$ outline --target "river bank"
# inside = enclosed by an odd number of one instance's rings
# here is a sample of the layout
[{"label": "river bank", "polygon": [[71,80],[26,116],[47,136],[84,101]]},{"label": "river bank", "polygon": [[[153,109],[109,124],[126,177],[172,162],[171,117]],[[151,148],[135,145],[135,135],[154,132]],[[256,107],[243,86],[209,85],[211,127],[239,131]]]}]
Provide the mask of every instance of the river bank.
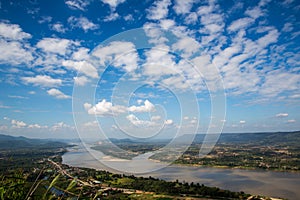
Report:
[{"label": "river bank", "polygon": [[[189,182],[200,183],[209,186],[214,186],[234,191],[242,191],[253,194],[258,194],[266,196],[286,198],[293,200],[299,199],[300,195],[300,192],[298,188],[300,184],[300,173],[278,172],[261,170],[231,169],[203,167],[189,166],[175,165],[171,165],[158,170],[143,174],[139,174],[139,176],[151,176],[162,179],[172,181],[176,180]],[[64,164],[80,167],[85,167],[110,171],[118,173],[119,172],[106,166],[101,162],[93,157],[83,146],[75,150],[70,147],[69,151],[62,156]],[[112,166],[126,165],[126,161],[113,160],[106,159],[106,164],[110,164]],[[143,167],[151,162],[148,160],[146,164],[139,167]],[[161,164],[152,161],[152,164]]]}]

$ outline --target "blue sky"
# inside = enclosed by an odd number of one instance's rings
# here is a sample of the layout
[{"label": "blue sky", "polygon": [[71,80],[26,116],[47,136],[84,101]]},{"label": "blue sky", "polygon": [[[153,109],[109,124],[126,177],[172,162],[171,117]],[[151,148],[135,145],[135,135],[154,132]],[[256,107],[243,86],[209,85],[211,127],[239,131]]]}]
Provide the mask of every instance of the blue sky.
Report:
[{"label": "blue sky", "polygon": [[300,3],[296,0],[263,0],[249,1],[227,0],[188,0],[184,1],[174,0],[139,1],[135,0],[76,0],[56,1],[44,0],[16,1],[0,0],[0,7],[0,132],[4,134],[51,138],[98,137],[100,132],[107,137],[173,137],[177,134],[200,132],[245,132],[292,131],[300,129]]}]

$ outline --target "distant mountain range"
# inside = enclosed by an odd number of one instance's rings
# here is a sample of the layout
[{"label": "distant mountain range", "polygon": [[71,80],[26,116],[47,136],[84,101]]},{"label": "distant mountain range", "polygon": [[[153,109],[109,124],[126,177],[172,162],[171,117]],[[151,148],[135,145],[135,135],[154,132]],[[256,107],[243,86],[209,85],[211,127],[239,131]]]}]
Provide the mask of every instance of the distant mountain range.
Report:
[{"label": "distant mountain range", "polygon": [[297,131],[293,132],[269,132],[255,133],[251,133],[227,134],[221,134],[218,143],[255,143],[268,145],[277,144],[284,144],[282,143],[291,144],[295,144],[300,145],[300,131]]},{"label": "distant mountain range", "polygon": [[[293,132],[273,132],[251,133],[224,133],[219,136],[218,143],[233,143],[240,144],[245,143],[250,144],[273,145],[279,144],[282,145],[287,145],[300,146],[300,131]],[[60,147],[66,147],[69,142],[67,141],[58,141],[47,139],[32,139],[21,136],[17,137],[6,135],[0,134],[0,150],[5,149],[28,148],[39,147],[37,148]],[[145,140],[126,139],[122,139],[110,138],[110,141],[116,144],[120,144],[149,143],[153,142],[157,144],[163,144],[168,143],[171,141],[166,139],[149,141]],[[187,134],[176,139],[178,143],[187,141],[193,137],[193,135]],[[202,143],[205,137],[205,134],[197,134],[194,139],[194,143]]]},{"label": "distant mountain range", "polygon": [[[300,131],[296,131],[292,132],[272,132],[250,133],[222,133],[218,139],[218,143],[236,143],[238,144],[245,143],[249,144],[252,143],[270,145],[278,144],[295,145],[300,145]],[[194,143],[202,143],[206,135],[204,134],[199,134],[195,135],[189,134],[181,136],[176,139],[177,143],[184,143],[188,141],[191,141],[194,136]],[[127,143],[125,144],[136,143],[145,143],[145,140],[127,139],[122,139],[110,138],[110,141],[116,144]],[[171,140],[163,139],[161,140],[146,140],[146,143],[156,142],[157,143],[167,143]]]},{"label": "distant mountain range", "polygon": [[63,142],[50,140],[46,139],[30,139],[22,136],[16,137],[11,136],[7,135],[0,134],[0,150],[15,149],[42,148],[50,148],[48,147],[55,148],[66,147],[67,144]]}]

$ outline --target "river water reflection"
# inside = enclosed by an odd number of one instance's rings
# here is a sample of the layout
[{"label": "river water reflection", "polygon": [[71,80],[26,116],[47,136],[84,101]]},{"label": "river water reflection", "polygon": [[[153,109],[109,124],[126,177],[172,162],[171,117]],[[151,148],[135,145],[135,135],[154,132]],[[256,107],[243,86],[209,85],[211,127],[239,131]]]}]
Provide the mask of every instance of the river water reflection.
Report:
[{"label": "river water reflection", "polygon": [[[265,195],[275,197],[282,197],[294,200],[300,199],[300,173],[278,172],[259,170],[224,169],[202,167],[186,166],[172,165],[156,171],[145,174],[137,174],[144,176],[151,176],[167,180],[176,180],[204,184],[208,186],[214,186],[235,191],[243,191],[247,193]],[[83,147],[77,147],[75,148],[70,148],[68,152],[63,155],[63,163],[71,166],[92,168],[106,170],[113,172],[118,172],[103,165],[96,159]],[[127,165],[126,161],[115,159],[105,156],[102,158],[112,166]],[[161,164],[147,160],[141,167],[149,167],[149,163],[151,163],[155,166],[159,166]],[[100,156],[104,154],[98,152]]]}]

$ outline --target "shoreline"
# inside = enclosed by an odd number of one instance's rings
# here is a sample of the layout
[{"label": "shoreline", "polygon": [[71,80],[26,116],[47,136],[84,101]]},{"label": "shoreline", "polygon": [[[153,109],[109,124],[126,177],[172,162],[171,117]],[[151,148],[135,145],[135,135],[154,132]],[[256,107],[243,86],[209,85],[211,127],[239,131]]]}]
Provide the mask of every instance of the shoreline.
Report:
[{"label": "shoreline", "polygon": [[[205,168],[224,169],[235,169],[252,171],[271,172],[290,173],[300,174],[300,170],[290,170],[272,169],[267,169],[252,167],[237,166],[233,167],[228,166],[224,165],[204,165],[192,164],[176,163],[172,163],[167,166],[171,166],[190,167],[198,167]],[[122,161],[124,162],[129,161],[132,159],[128,159],[118,158],[111,155],[107,155],[105,154],[101,151],[93,149],[94,150],[104,154],[106,156],[102,157],[105,159],[109,159],[106,161]],[[155,159],[148,158],[147,160],[152,161],[156,163],[164,163],[168,164],[166,162]],[[69,146],[68,148],[66,148],[64,153],[62,154],[69,152],[77,152],[75,151],[70,151],[68,150]],[[74,145],[70,148],[72,148],[78,145]]]},{"label": "shoreline", "polygon": [[[202,183],[208,186],[215,186],[233,191],[243,191],[254,194],[261,194],[262,196],[277,197],[284,197],[292,200],[297,198],[295,197],[300,195],[299,189],[294,184],[300,182],[299,172],[281,172],[272,170],[254,169],[244,169],[224,167],[217,167],[193,165],[172,164],[158,171],[153,171],[153,172],[144,174],[126,173],[124,174],[133,174],[136,176],[146,177],[150,176],[164,180],[173,181],[178,180],[191,183],[192,182],[197,182]],[[85,148],[80,150],[81,155],[77,155],[76,152],[72,152],[72,148],[70,148],[62,162],[67,165],[78,167],[88,168],[98,170],[104,170],[119,174],[123,174],[124,172],[106,168],[98,164],[97,160],[92,160],[93,158]],[[152,160],[154,163],[160,162]],[[285,178],[283,182],[281,182],[283,177]],[[274,194],[274,188],[276,192]],[[274,184],[278,182],[279,184]],[[86,159],[79,159],[84,158]]]},{"label": "shoreline", "polygon": [[[300,170],[290,170],[272,169],[266,169],[254,167],[236,166],[232,167],[224,165],[204,165],[194,164],[176,163],[172,163],[168,165],[171,166],[177,166],[196,167],[208,168],[223,169],[236,169],[253,171],[257,171],[274,172],[280,172],[285,173],[283,172],[289,173],[293,173],[300,174]],[[128,159],[118,158],[111,155],[105,155],[105,158],[110,158],[112,159],[108,161],[129,161],[133,159]],[[163,163],[167,164],[166,162],[155,159],[147,158],[147,160],[152,161],[156,163]],[[92,149],[102,153],[104,152],[94,149]]]}]

